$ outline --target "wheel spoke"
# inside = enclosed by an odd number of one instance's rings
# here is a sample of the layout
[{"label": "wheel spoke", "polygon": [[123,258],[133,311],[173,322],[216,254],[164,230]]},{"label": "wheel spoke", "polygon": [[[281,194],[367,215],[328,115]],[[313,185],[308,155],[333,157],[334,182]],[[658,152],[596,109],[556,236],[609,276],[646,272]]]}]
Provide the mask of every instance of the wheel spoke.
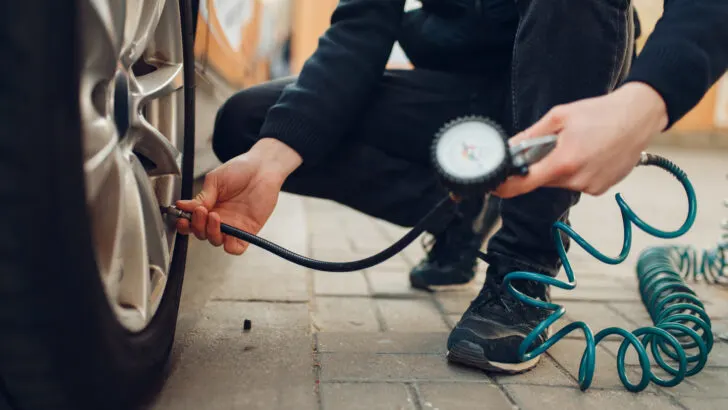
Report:
[{"label": "wheel spoke", "polygon": [[[163,175],[151,177],[149,179],[158,203],[162,206],[173,204],[181,197],[181,185],[182,179],[180,175]],[[176,219],[168,218],[164,218],[167,240],[167,246],[170,255],[173,253],[177,230],[176,229]]]},{"label": "wheel spoke", "polygon": [[90,201],[97,197],[98,194],[107,180],[110,172],[121,159],[117,146],[116,127],[110,119],[96,116],[98,117],[84,121],[84,130],[85,158],[84,169],[86,184],[86,192],[87,200]]},{"label": "wheel spoke", "polygon": [[115,301],[118,295],[121,276],[123,255],[122,250],[124,223],[122,208],[125,200],[123,187],[124,183],[123,175],[124,161],[120,151],[116,148],[107,156],[105,173],[105,178],[96,185],[97,191],[93,198],[87,200],[92,229],[92,234],[95,246],[95,259],[109,299]]},{"label": "wheel spoke", "polygon": [[156,30],[163,12],[166,0],[127,0],[127,13],[124,43],[120,58],[123,65],[128,68],[141,57],[151,40]]},{"label": "wheel spoke", "polygon": [[137,78],[135,95],[134,96],[140,106],[151,100],[166,96],[181,89],[184,85],[183,68],[183,64],[172,64],[165,65],[150,73]]},{"label": "wheel spoke", "polygon": [[121,50],[124,33],[126,14],[125,0],[86,0],[81,2],[81,24],[84,29],[83,42],[83,61],[86,71],[99,73],[101,78],[111,78],[116,67],[118,56]]},{"label": "wheel spoke", "polygon": [[154,164],[154,168],[147,171],[147,175],[151,176],[168,174],[181,175],[181,154],[162,133],[156,129],[144,119],[140,117],[132,125],[129,138],[133,145],[133,150],[147,158]]},{"label": "wheel spoke", "polygon": [[[148,303],[150,291],[149,275],[150,269],[148,249],[148,238],[145,224],[142,197],[132,164],[127,163],[123,170],[123,185],[122,185],[124,200],[121,208],[124,215],[123,233],[120,238],[123,258],[123,262],[116,309],[120,312],[120,318],[129,329],[140,330],[147,321]],[[129,160],[134,155],[129,153]]]},{"label": "wheel spoke", "polygon": [[148,260],[151,265],[159,267],[166,270],[169,265],[169,251],[167,237],[167,231],[160,212],[160,206],[145,170],[137,157],[133,155],[131,157],[131,165],[138,187],[147,241]]}]

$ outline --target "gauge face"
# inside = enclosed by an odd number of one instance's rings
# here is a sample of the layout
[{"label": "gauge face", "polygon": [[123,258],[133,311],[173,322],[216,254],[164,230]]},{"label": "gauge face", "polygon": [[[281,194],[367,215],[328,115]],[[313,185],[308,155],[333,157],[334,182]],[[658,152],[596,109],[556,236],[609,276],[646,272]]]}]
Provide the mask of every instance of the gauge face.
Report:
[{"label": "gauge face", "polygon": [[435,154],[437,160],[442,170],[450,176],[463,180],[477,180],[487,176],[496,170],[506,160],[506,147],[498,129],[482,121],[472,120],[459,123],[444,131],[437,143]]}]

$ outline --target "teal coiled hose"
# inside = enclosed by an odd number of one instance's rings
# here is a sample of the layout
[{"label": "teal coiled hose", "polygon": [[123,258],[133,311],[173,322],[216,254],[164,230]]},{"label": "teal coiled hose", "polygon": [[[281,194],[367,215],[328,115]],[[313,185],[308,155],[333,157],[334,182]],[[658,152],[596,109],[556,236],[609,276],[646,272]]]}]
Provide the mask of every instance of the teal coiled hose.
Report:
[{"label": "teal coiled hose", "polygon": [[712,284],[717,284],[728,285],[728,259],[725,252],[728,251],[728,243],[722,242],[709,249],[699,250],[691,246],[673,246],[661,248],[663,252],[670,253],[671,258],[675,264],[679,267],[679,271],[685,279],[691,279],[694,281],[702,281]]},{"label": "teal coiled hose", "polygon": [[[578,379],[581,390],[587,390],[592,382],[595,369],[596,345],[609,335],[618,335],[624,338],[617,355],[617,370],[621,381],[629,391],[637,392],[645,389],[651,381],[661,386],[670,387],[677,385],[686,377],[696,374],[705,364],[713,343],[710,321],[701,302],[682,280],[679,263],[684,260],[673,252],[666,252],[667,248],[649,249],[641,255],[637,269],[642,299],[651,315],[654,326],[639,328],[632,332],[616,327],[606,328],[594,334],[585,322],[574,322],[567,325],[539,346],[532,347],[539,336],[565,314],[565,308],[557,304],[532,298],[518,291],[511,282],[519,280],[529,280],[568,290],[576,288],[574,272],[567,256],[560,232],[565,233],[590,254],[602,262],[615,265],[624,261],[629,254],[632,241],[632,224],[651,235],[666,239],[679,237],[688,231],[695,220],[697,205],[694,190],[685,172],[670,161],[657,155],[643,154],[639,165],[657,166],[671,173],[684,187],[688,200],[688,214],[682,226],[674,231],[663,231],[651,226],[637,216],[618,193],[616,197],[623,221],[624,236],[622,250],[616,258],[603,254],[567,225],[561,222],[554,224],[552,231],[568,282],[533,272],[518,271],[508,274],[502,283],[514,297],[526,304],[553,311],[551,315],[537,326],[519,346],[520,359],[524,361],[530,360],[543,353],[568,334],[578,329],[583,331],[586,341],[586,348],[581,359]],[[639,383],[634,383],[628,379],[625,356],[631,346],[638,354],[642,375]],[[655,361],[672,378],[666,379],[658,377],[652,370],[648,353],[648,346]],[[673,364],[668,363],[664,356],[670,357]]]}]

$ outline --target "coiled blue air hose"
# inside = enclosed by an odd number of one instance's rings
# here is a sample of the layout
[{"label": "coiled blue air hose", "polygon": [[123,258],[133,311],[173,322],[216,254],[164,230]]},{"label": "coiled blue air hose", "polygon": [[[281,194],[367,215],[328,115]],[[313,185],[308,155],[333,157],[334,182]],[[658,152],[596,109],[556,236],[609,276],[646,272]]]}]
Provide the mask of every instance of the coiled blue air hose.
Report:
[{"label": "coiled blue air hose", "polygon": [[[686,377],[696,374],[705,364],[713,343],[710,321],[701,302],[683,281],[680,273],[685,259],[673,249],[666,247],[649,249],[641,255],[637,268],[640,293],[655,326],[639,328],[632,332],[614,327],[604,329],[595,334],[585,322],[574,322],[567,325],[539,346],[531,347],[541,334],[565,314],[565,308],[557,304],[532,298],[514,288],[511,281],[528,280],[568,290],[576,288],[574,272],[567,256],[560,232],[565,233],[590,254],[604,263],[615,265],[624,261],[630,252],[632,240],[632,223],[648,234],[665,239],[679,237],[688,231],[695,220],[697,204],[694,190],[686,174],[676,165],[664,158],[650,154],[644,154],[639,164],[660,167],[674,176],[684,187],[688,200],[688,214],[682,226],[674,231],[663,231],[649,225],[635,214],[619,193],[616,197],[623,221],[624,236],[622,249],[618,257],[610,257],[600,252],[570,227],[560,221],[554,224],[552,231],[568,282],[564,282],[539,273],[519,271],[508,274],[505,278],[503,284],[513,296],[525,304],[553,311],[551,315],[536,327],[519,346],[519,354],[522,361],[530,360],[540,355],[568,334],[578,329],[583,331],[586,341],[586,347],[581,360],[578,379],[581,390],[587,390],[592,382],[595,369],[596,345],[609,335],[619,335],[624,339],[617,353],[617,370],[621,381],[628,390],[635,392],[644,390],[651,381],[661,386],[670,387],[677,385]],[[638,354],[642,375],[638,384],[629,380],[624,357],[631,346]],[[652,371],[648,354],[648,345],[656,363],[673,378],[663,380]],[[668,356],[674,364],[670,365],[662,355]]]},{"label": "coiled blue air hose", "polygon": [[672,261],[680,268],[678,270],[684,279],[691,279],[694,281],[703,281],[707,283],[728,285],[728,258],[726,258],[726,251],[728,251],[728,243],[722,242],[709,249],[699,250],[691,246],[675,246],[667,247],[663,252],[670,252],[672,258],[677,260]]}]

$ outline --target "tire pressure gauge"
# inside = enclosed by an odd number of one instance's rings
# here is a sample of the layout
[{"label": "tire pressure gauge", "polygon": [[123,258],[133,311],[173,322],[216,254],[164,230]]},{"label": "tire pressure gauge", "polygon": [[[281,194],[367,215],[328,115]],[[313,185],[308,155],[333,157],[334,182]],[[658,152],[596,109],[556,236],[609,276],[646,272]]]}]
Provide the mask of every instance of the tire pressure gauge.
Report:
[{"label": "tire pressure gauge", "polygon": [[494,190],[512,174],[527,174],[529,165],[541,159],[555,147],[556,139],[554,135],[528,140],[509,148],[507,134],[495,123],[487,118],[476,116],[469,116],[456,119],[443,126],[436,136],[432,148],[433,162],[445,186],[455,195],[464,196],[487,193]]}]

